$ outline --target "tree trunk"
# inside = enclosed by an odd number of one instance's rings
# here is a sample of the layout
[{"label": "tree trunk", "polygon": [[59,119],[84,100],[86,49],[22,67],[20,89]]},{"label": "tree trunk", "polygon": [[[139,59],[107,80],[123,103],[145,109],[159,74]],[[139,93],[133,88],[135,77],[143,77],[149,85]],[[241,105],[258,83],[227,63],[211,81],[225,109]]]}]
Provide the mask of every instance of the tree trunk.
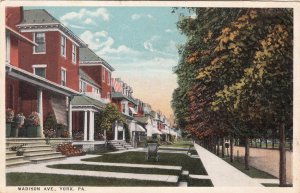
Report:
[{"label": "tree trunk", "polygon": [[224,158],[225,154],[225,143],[224,138],[223,136],[221,141],[222,145],[222,158]]},{"label": "tree trunk", "polygon": [[265,139],[265,145],[267,149],[268,147],[268,138]]},{"label": "tree trunk", "polygon": [[285,141],[285,124],[283,123],[280,124],[279,133],[280,144],[279,142],[280,159],[279,174],[280,186],[282,187],[286,186],[286,158]]},{"label": "tree trunk", "polygon": [[217,138],[217,156],[221,155],[220,154],[220,141],[218,136]]},{"label": "tree trunk", "polygon": [[233,138],[234,137],[230,136],[230,162],[233,162]]},{"label": "tree trunk", "polygon": [[248,137],[245,137],[245,170],[249,170],[249,141]]},{"label": "tree trunk", "polygon": [[273,137],[272,142],[272,147],[274,150],[275,144],[275,139]]},{"label": "tree trunk", "polygon": [[260,138],[260,148],[262,148],[262,140],[264,139]]}]

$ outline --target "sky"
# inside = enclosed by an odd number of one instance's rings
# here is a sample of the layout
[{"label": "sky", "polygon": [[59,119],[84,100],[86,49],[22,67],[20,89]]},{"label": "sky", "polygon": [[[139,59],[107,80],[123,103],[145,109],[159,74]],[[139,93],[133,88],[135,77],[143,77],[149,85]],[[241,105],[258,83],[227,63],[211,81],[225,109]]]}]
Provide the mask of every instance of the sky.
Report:
[{"label": "sky", "polygon": [[173,112],[171,108],[172,91],[177,87],[177,79],[175,74],[173,73],[172,68],[177,65],[179,57],[177,46],[185,42],[185,37],[178,32],[176,26],[179,17],[178,13],[172,13],[172,7],[25,7],[25,9],[45,9],[52,15],[75,33],[79,37],[86,42],[93,51],[115,68],[112,76],[121,78],[125,82],[133,88],[133,96],[151,105],[154,110],[160,110],[165,116],[169,117]]}]

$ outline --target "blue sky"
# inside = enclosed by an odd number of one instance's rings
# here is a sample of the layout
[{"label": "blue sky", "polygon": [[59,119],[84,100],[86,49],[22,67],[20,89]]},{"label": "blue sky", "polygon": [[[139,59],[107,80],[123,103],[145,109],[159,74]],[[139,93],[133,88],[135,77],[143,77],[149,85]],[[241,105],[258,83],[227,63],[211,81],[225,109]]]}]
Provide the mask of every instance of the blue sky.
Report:
[{"label": "blue sky", "polygon": [[177,87],[176,78],[172,71],[172,67],[176,65],[178,61],[178,56],[177,45],[184,42],[185,37],[178,32],[176,26],[178,19],[178,13],[171,13],[172,8],[168,7],[25,7],[25,9],[34,9],[41,8],[45,9],[64,24],[88,44],[91,49],[101,57],[111,64],[117,70],[113,73],[113,77],[119,77],[132,86],[134,90],[134,96],[150,104],[156,110],[161,110],[167,117],[172,113],[170,103],[172,92]]}]

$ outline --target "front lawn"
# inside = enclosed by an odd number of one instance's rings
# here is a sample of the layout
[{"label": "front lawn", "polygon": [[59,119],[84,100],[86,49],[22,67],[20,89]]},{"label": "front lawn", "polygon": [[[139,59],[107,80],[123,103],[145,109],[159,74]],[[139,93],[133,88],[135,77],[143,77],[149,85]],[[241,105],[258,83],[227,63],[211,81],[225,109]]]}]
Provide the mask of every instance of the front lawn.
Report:
[{"label": "front lawn", "polygon": [[87,158],[82,160],[84,161],[101,162],[122,163],[143,164],[167,165],[182,166],[183,170],[187,170],[192,174],[203,175],[207,175],[207,173],[200,159],[192,158],[185,154],[165,153],[159,153],[160,157],[160,159],[157,163],[154,158],[148,161],[145,158],[146,153],[144,152],[123,152],[125,153],[115,154],[105,154],[105,155],[93,158]]},{"label": "front lawn", "polygon": [[47,167],[51,168],[62,169],[80,170],[99,171],[114,172],[127,173],[146,174],[157,174],[172,175],[176,175],[176,176],[180,175],[181,171],[177,170],[162,169],[154,168],[147,168],[127,167],[115,166],[97,165],[77,164],[58,164],[54,165],[48,165]]},{"label": "front lawn", "polygon": [[31,173],[6,173],[7,186],[112,186],[110,187],[116,186],[120,187],[125,186],[129,187],[130,186],[136,186],[140,187],[145,186],[176,186],[176,183],[171,183],[155,181],[138,180],[128,179],[119,179],[115,178],[97,177],[81,176],[67,175],[51,174]]}]

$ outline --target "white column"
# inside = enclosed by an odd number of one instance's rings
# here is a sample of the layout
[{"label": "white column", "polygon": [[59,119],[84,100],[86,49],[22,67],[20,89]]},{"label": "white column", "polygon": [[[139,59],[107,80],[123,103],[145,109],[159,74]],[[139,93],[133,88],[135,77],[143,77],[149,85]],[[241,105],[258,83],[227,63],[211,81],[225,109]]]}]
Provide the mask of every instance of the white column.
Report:
[{"label": "white column", "polygon": [[89,114],[90,119],[88,120],[90,121],[89,128],[89,141],[94,141],[94,112],[92,111],[90,111]]},{"label": "white column", "polygon": [[84,111],[84,141],[87,141],[87,111]]},{"label": "white column", "polygon": [[72,108],[71,101],[71,97],[68,97],[68,124],[69,136],[72,140]]},{"label": "white column", "polygon": [[125,129],[123,125],[123,139],[125,142]]},{"label": "white column", "polygon": [[37,92],[37,110],[39,115],[40,123],[40,128],[37,133],[38,137],[44,138],[43,129],[43,93],[41,89],[38,89]]},{"label": "white column", "polygon": [[115,133],[114,140],[118,140],[118,123],[116,120],[115,125]]}]

